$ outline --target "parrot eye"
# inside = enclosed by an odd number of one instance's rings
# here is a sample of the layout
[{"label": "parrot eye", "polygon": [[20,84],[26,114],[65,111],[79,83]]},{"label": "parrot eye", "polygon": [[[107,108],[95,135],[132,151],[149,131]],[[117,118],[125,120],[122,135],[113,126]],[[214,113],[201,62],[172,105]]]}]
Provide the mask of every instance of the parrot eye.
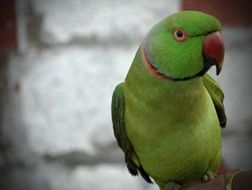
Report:
[{"label": "parrot eye", "polygon": [[176,29],[173,34],[176,41],[180,42],[186,40],[188,37],[188,35],[184,30],[180,29]]}]

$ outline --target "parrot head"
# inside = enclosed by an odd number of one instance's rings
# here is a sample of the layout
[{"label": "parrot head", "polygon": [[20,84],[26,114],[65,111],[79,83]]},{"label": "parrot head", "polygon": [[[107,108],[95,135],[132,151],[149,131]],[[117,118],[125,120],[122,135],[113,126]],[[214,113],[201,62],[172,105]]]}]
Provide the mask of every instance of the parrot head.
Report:
[{"label": "parrot head", "polygon": [[182,11],[166,18],[154,26],[148,34],[141,45],[141,53],[147,70],[157,77],[169,79],[177,81],[182,80],[187,80],[199,76],[203,76],[211,66],[216,65],[217,76],[220,72],[223,64],[224,54],[224,45],[220,31],[221,29],[221,23],[214,17],[205,13],[196,11]]}]

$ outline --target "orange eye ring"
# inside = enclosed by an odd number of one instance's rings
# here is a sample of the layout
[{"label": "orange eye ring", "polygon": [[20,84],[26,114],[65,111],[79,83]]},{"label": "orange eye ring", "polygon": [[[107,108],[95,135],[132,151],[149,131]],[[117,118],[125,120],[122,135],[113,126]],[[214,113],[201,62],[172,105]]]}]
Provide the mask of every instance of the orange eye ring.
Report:
[{"label": "orange eye ring", "polygon": [[179,42],[185,41],[188,37],[188,34],[182,29],[175,29],[173,33],[174,39]]}]

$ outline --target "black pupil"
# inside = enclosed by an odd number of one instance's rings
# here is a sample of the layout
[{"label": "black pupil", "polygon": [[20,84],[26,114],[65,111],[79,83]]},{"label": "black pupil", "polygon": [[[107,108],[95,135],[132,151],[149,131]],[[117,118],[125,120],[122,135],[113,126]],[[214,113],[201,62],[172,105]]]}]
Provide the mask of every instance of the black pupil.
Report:
[{"label": "black pupil", "polygon": [[179,30],[177,32],[176,30],[176,35],[178,38],[182,38],[183,36],[183,32]]}]

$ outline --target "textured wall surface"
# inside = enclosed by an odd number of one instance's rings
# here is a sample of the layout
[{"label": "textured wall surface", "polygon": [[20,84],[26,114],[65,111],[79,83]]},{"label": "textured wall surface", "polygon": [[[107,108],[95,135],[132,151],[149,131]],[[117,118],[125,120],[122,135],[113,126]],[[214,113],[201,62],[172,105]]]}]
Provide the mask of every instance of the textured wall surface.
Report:
[{"label": "textured wall surface", "polygon": [[[75,0],[71,1],[63,0],[17,0],[19,52],[9,58],[8,77],[8,100],[5,104],[2,126],[2,138],[7,148],[4,155],[2,175],[0,182],[0,189],[30,189],[34,190],[45,189],[51,190],[104,189],[130,189],[134,190],[147,189],[157,189],[156,185],[148,185],[140,178],[133,178],[128,173],[123,162],[123,155],[117,146],[113,135],[110,111],[111,95],[116,84],[123,81],[138,46],[143,38],[151,27],[162,18],[180,9],[179,1],[175,0],[170,1],[160,0],[155,1],[147,0],[136,1],[132,0],[123,1]],[[251,143],[252,127],[250,94],[252,90],[251,83],[248,79],[250,75],[252,40],[252,29],[244,28],[224,28],[223,34],[226,42],[226,52],[225,65],[223,71],[218,79],[222,85],[226,96],[225,103],[228,116],[228,126],[223,135],[223,147],[224,159],[229,166],[247,169],[252,169],[250,153],[252,153]]]},{"label": "textured wall surface", "polygon": [[128,172],[123,162],[124,158],[116,143],[113,135],[110,108],[112,93],[116,84],[123,81],[138,46],[141,41],[152,25],[164,17],[179,10],[179,1],[171,1],[159,0],[154,3],[150,0],[107,1],[67,0],[42,1],[38,0],[19,0],[17,4],[17,9],[19,29],[19,53],[11,57],[9,61],[9,82],[8,87],[9,99],[6,105],[3,128],[4,136],[9,147],[5,157],[9,164],[5,164],[6,169],[0,183],[6,189],[47,189],[51,190],[108,189],[158,189],[153,185],[148,185],[140,178],[133,178]]},{"label": "textured wall surface", "polygon": [[2,59],[8,55],[8,53],[12,51],[17,49],[17,39],[15,33],[16,35],[16,24],[15,5],[15,0],[2,0],[1,2],[0,11],[1,15],[0,13],[0,59]]},{"label": "textured wall surface", "polygon": [[219,18],[221,22],[225,24],[225,25],[234,26],[252,26],[252,13],[250,9],[250,8],[252,4],[250,0],[240,0],[239,3],[235,0],[221,0],[223,1],[215,0],[182,0],[182,7],[183,9],[196,10],[200,10],[211,14]]}]

